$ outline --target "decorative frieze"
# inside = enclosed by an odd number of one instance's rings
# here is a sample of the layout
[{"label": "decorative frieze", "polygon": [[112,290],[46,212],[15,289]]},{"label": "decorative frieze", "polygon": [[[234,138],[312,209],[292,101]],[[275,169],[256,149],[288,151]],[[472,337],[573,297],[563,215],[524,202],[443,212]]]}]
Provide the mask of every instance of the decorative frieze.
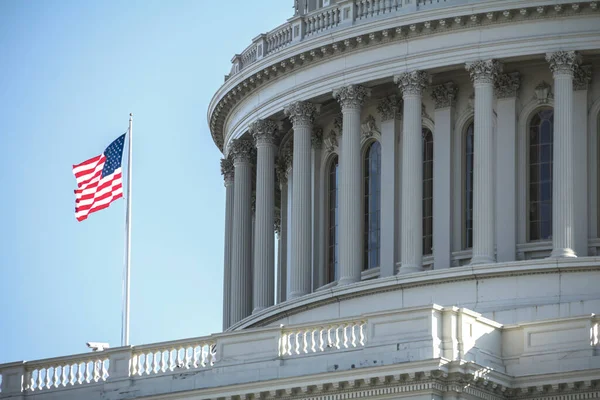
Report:
[{"label": "decorative frieze", "polygon": [[454,84],[455,83],[451,81],[443,84],[437,85],[432,87],[432,91],[431,96],[435,104],[435,108],[439,109],[453,106],[455,104],[458,92],[458,87]]},{"label": "decorative frieze", "polygon": [[371,90],[363,86],[359,85],[349,85],[333,90],[333,96],[339,103],[342,109],[354,108],[352,109],[360,109],[366,98],[370,96]]},{"label": "decorative frieze", "polygon": [[251,163],[254,151],[254,146],[252,141],[244,139],[233,139],[229,147],[229,155],[234,161],[234,163],[243,162]]},{"label": "decorative frieze", "polygon": [[573,86],[574,90],[587,90],[588,86],[592,79],[592,66],[588,65],[582,66],[578,65],[575,69],[574,74]]},{"label": "decorative frieze", "polygon": [[392,95],[385,98],[378,104],[377,109],[381,116],[382,121],[387,121],[393,119],[402,119],[402,102],[400,98],[396,95]]},{"label": "decorative frieze", "polygon": [[516,97],[520,86],[520,72],[513,72],[511,73],[503,74],[499,74],[497,79],[495,83],[496,96],[498,99],[505,98]]},{"label": "decorative frieze", "polygon": [[227,158],[223,158],[222,160],[221,158],[221,174],[222,174],[224,178],[225,184],[232,182],[233,182],[234,176],[234,167],[233,162],[231,159]]},{"label": "decorative frieze", "polygon": [[312,148],[315,149],[321,149],[323,146],[323,129],[320,127],[314,127],[312,133],[311,140]]},{"label": "decorative frieze", "polygon": [[249,127],[249,132],[253,137],[256,145],[264,144],[268,144],[275,145],[277,140],[277,135],[278,125],[276,121],[270,120],[266,120],[260,119],[251,123]]},{"label": "decorative frieze", "polygon": [[424,71],[411,71],[394,76],[393,80],[398,86],[403,96],[410,95],[421,95],[423,90],[426,86],[429,80],[429,75]]},{"label": "decorative frieze", "polygon": [[574,75],[576,67],[581,63],[581,57],[579,53],[575,51],[559,51],[552,53],[546,53],[546,60],[550,66],[550,70],[555,74],[565,74]]},{"label": "decorative frieze", "polygon": [[312,125],[315,117],[318,112],[320,107],[310,102],[302,101],[296,101],[285,107],[284,110],[285,115],[289,118],[294,126],[303,125]]},{"label": "decorative frieze", "polygon": [[375,118],[371,115],[369,114],[361,125],[361,132],[363,137],[366,138],[370,138],[376,135],[380,136],[380,132],[377,128]]},{"label": "decorative frieze", "polygon": [[469,73],[473,83],[494,83],[499,75],[503,69],[503,64],[497,60],[493,59],[488,60],[479,60],[467,63],[466,65],[466,69]]}]

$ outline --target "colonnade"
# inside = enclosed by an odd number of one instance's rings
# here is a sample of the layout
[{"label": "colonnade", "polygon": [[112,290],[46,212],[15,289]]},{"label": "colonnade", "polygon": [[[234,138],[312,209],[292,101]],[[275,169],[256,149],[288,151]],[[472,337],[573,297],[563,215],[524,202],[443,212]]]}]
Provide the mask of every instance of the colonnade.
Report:
[{"label": "colonnade", "polygon": [[[221,161],[226,190],[224,301],[224,330],[249,315],[274,305],[274,236],[275,156],[277,152],[278,123],[266,119],[253,122],[248,129],[253,139],[233,139],[228,148],[228,158]],[[399,274],[422,271],[422,156],[423,152],[421,103],[424,90],[428,87],[429,75],[424,71],[409,71],[393,77],[402,97],[394,96],[383,99],[377,108],[381,116],[381,227],[382,231],[380,276],[390,276],[396,273],[395,263],[400,253]],[[313,258],[313,168],[311,142],[314,121],[320,106],[307,101],[295,101],[283,110],[293,125],[293,151],[277,169],[284,209],[291,195],[291,210],[282,210],[282,216],[291,215],[291,222],[282,217],[277,227],[284,236],[291,235],[291,241],[279,243],[279,259],[291,252],[289,268],[278,267],[277,301],[283,301],[304,296],[312,291]],[[495,263],[497,255],[495,198],[494,91],[515,96],[519,78],[503,72],[503,63],[493,60],[476,60],[465,65],[474,85],[474,151],[472,264]],[[339,286],[355,283],[361,279],[362,262],[361,197],[361,110],[371,91],[362,85],[348,85],[333,91],[332,95],[339,102],[343,117],[339,162],[340,174],[339,191]],[[573,78],[581,57],[575,52],[559,51],[545,55],[555,81],[555,104],[552,257],[574,257],[573,206]],[[450,172],[436,164],[437,159],[450,160],[452,111],[458,91],[452,81],[429,88],[436,106],[434,152],[434,213],[440,210],[440,218],[434,218],[434,268],[450,267],[451,232],[450,209]],[[252,252],[251,209],[252,171],[251,159],[256,151],[256,199],[254,247]],[[399,164],[397,146],[402,120],[401,177],[397,176]],[[290,293],[285,293],[286,274],[290,275]],[[396,220],[401,220],[400,231],[395,232]],[[399,180],[402,188],[398,197],[396,185]]]}]

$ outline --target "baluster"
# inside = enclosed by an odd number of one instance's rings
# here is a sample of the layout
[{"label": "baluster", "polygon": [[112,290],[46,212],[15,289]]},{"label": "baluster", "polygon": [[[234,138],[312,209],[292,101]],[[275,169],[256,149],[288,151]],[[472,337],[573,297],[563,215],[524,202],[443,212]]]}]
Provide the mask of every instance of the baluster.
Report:
[{"label": "baluster", "polygon": [[340,344],[341,340],[340,339],[339,330],[340,326],[339,325],[335,327],[335,347],[338,349],[340,349]]},{"label": "baluster", "polygon": [[28,370],[26,370],[26,373],[24,381],[24,390],[33,390],[33,385],[34,387],[35,382],[33,378],[33,374],[32,371]]},{"label": "baluster", "polygon": [[137,366],[138,360],[138,355],[134,353],[132,356],[132,358],[130,368],[130,372],[131,376],[135,376],[137,374],[137,370],[138,364]]},{"label": "baluster", "polygon": [[51,388],[55,388],[58,387],[58,383],[60,372],[58,369],[60,367],[56,366],[54,367],[53,368],[53,372],[51,381],[50,386]]},{"label": "baluster", "polygon": [[351,328],[352,326],[352,330],[351,332],[352,336],[352,340],[351,343],[353,347],[356,347],[356,327],[357,327],[356,323],[352,323]]},{"label": "baluster", "polygon": [[362,323],[360,325],[360,343],[363,347],[365,344],[364,328],[365,324],[363,323]]},{"label": "baluster", "polygon": [[311,350],[313,353],[316,352],[315,345],[316,345],[315,334],[317,332],[317,328],[313,328],[312,332],[311,333]]},{"label": "baluster", "polygon": [[65,381],[68,379],[67,364],[63,364],[62,366],[61,364],[61,373],[59,382],[59,386],[65,387],[67,382]]},{"label": "baluster", "polygon": [[343,346],[344,348],[348,348],[348,326],[347,324],[343,324],[345,325],[341,326],[343,338]]},{"label": "baluster", "polygon": [[83,371],[81,367],[81,362],[77,363],[77,371],[76,378],[74,382],[74,384],[81,384],[81,383],[83,379]]},{"label": "baluster", "polygon": [[319,328],[319,349],[321,352],[324,351],[325,341],[324,337],[325,333],[322,327]]},{"label": "baluster", "polygon": [[308,341],[307,334],[308,336],[308,331],[305,330],[302,334],[303,342],[303,353],[306,354],[308,353]]},{"label": "baluster", "polygon": [[379,15],[380,9],[380,7],[379,0],[372,0],[373,8],[373,15]]},{"label": "baluster", "polygon": [[94,360],[93,363],[93,381],[96,382],[98,381],[100,376],[99,367],[99,362],[98,360]]},{"label": "baluster", "polygon": [[52,376],[54,375],[54,371],[53,367],[50,367],[46,368],[46,376],[44,388],[50,389],[52,386]]},{"label": "baluster", "polygon": [[205,367],[209,366],[210,360],[210,347],[209,345],[205,345],[203,348],[203,361],[202,366]]},{"label": "baluster", "polygon": [[193,347],[191,348],[187,348],[187,346],[184,350],[184,354],[185,358],[184,360],[186,369],[190,369],[192,366],[192,361]]}]

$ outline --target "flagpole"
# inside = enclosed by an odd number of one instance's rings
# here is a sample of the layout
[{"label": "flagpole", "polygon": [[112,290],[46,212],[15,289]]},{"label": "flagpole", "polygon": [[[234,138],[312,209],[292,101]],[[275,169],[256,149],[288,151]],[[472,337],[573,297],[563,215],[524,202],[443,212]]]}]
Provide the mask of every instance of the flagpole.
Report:
[{"label": "flagpole", "polygon": [[132,125],[133,115],[131,112],[129,117],[128,140],[128,155],[127,178],[126,221],[126,244],[125,249],[126,253],[125,258],[125,291],[123,331],[122,346],[129,346],[129,322],[130,300],[130,274],[131,254],[130,250],[131,244],[131,213],[132,163]]}]

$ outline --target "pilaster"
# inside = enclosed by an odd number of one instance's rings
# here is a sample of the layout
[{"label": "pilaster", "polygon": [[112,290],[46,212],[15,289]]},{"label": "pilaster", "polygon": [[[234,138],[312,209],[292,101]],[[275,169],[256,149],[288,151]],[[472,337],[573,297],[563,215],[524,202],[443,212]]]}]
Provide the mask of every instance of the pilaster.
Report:
[{"label": "pilaster", "polygon": [[401,247],[401,263],[399,273],[408,273],[422,270],[423,238],[423,149],[422,126],[422,91],[426,87],[429,76],[423,71],[411,71],[394,77],[394,82],[398,85],[403,97],[403,134],[402,171],[402,206],[401,210],[402,216]]},{"label": "pilaster", "polygon": [[435,104],[435,128],[433,144],[434,148],[433,169],[433,213],[433,235],[434,241],[433,245],[434,269],[442,269],[451,267],[452,209],[452,151],[452,135],[454,123],[453,117],[458,88],[453,82],[447,82],[433,87],[431,96]]},{"label": "pilaster", "polygon": [[474,168],[473,191],[473,246],[471,264],[475,265],[495,262],[496,258],[495,251],[495,216],[494,141],[494,113],[493,106],[495,82],[503,67],[498,60],[479,60],[467,64],[466,68],[470,74],[475,89],[474,120]]},{"label": "pilaster", "polygon": [[580,63],[580,55],[574,51],[559,51],[545,55],[553,74],[555,102],[554,109],[553,179],[553,196],[552,200],[553,208],[553,230],[552,234],[553,248],[551,256],[557,258],[576,257],[574,250],[575,221],[574,216],[574,164],[573,151],[574,147],[573,120],[573,80],[575,70]]},{"label": "pilaster", "polygon": [[234,191],[234,168],[233,161],[227,157],[221,160],[221,173],[223,174],[226,193],[225,206],[225,219],[224,258],[224,269],[223,292],[223,330],[226,330],[230,325],[230,310],[231,306],[230,302],[231,296],[231,259],[232,241],[233,219],[233,209],[234,205],[233,201]]},{"label": "pilaster", "polygon": [[385,217],[381,218],[380,277],[394,276],[396,263],[398,259],[398,238],[399,234],[396,222],[399,217],[398,206],[399,200],[397,184],[399,172],[398,143],[401,129],[402,101],[398,96],[392,95],[381,101],[377,109],[381,117],[381,215]]},{"label": "pilaster", "polygon": [[339,258],[340,274],[338,285],[345,285],[360,281],[362,266],[362,257],[363,245],[361,227],[362,214],[361,209],[361,154],[360,143],[361,127],[360,118],[362,105],[369,95],[371,90],[359,85],[349,85],[333,91],[333,96],[340,104],[343,116],[342,123],[342,136],[339,163],[340,172],[339,199],[339,210],[340,216],[339,229],[340,233],[339,244]]},{"label": "pilaster", "polygon": [[295,102],[284,108],[285,115],[289,117],[293,125],[294,132],[293,155],[293,164],[292,173],[294,182],[292,196],[292,227],[291,233],[292,241],[291,250],[292,254],[290,276],[290,289],[289,298],[291,299],[311,293],[312,258],[312,240],[311,229],[312,225],[311,210],[312,206],[311,195],[311,140],[314,117],[318,110],[317,106],[308,102]]}]

